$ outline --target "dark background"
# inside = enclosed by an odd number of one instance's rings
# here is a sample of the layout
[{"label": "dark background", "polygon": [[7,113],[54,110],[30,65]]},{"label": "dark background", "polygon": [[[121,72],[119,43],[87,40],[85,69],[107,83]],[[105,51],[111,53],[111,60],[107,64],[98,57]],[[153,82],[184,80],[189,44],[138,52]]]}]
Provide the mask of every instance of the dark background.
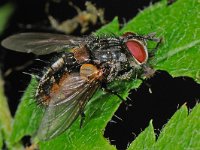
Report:
[{"label": "dark background", "polygon": [[[132,100],[131,104],[134,105],[126,110],[126,106],[122,103],[115,115],[122,119],[122,121],[115,116],[111,119],[117,123],[108,123],[104,136],[110,140],[112,144],[116,145],[118,149],[125,149],[130,142],[143,130],[148,126],[150,119],[153,119],[153,124],[155,129],[156,135],[158,135],[163,126],[179,107],[185,103],[190,109],[195,105],[199,98],[199,94],[200,86],[195,83],[193,79],[186,77],[173,78],[166,72],[160,70],[156,72],[155,76],[147,80],[136,90],[132,90],[129,96]],[[3,76],[5,81],[5,92],[7,96],[12,115],[14,115],[20,98],[22,95],[30,80],[31,77],[21,72],[30,72],[31,68],[39,65],[34,63],[19,71],[13,70],[9,75],[5,75],[6,71],[11,68],[16,68],[16,66],[22,66],[31,60],[35,59],[35,56],[31,54],[23,54],[10,51],[0,47],[0,66],[3,72]],[[15,11],[11,18],[6,30],[0,38],[0,40],[14,33],[33,31],[52,32],[57,32],[50,28],[47,17],[44,11],[44,6],[47,1],[43,0],[12,0],[16,7]],[[90,1],[96,4],[97,7],[105,8],[105,18],[109,23],[115,16],[119,16],[120,23],[122,24],[135,16],[138,12],[140,10],[152,3],[156,3],[156,0],[105,0]],[[50,12],[55,18],[61,21],[71,18],[76,15],[76,11],[67,4],[66,0],[62,0],[58,3],[49,0],[51,5]],[[83,9],[85,1],[81,0],[74,0],[73,3]],[[91,26],[87,34],[99,28],[100,24],[95,25],[97,26]],[[80,35],[80,27],[72,34],[76,35]],[[33,28],[29,29],[25,28],[26,24],[31,24]],[[4,4],[9,1],[1,0],[0,5]],[[148,92],[151,87],[152,93]]]}]

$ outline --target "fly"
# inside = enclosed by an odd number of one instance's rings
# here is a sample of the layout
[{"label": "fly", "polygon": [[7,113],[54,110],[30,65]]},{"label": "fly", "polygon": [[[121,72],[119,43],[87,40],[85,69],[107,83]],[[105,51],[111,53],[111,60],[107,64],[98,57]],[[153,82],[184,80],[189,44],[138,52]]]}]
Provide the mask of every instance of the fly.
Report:
[{"label": "fly", "polygon": [[161,40],[159,38],[155,38],[155,34],[150,34],[145,36],[141,36],[131,32],[127,32],[121,36],[102,36],[98,37],[93,35],[84,37],[76,37],[58,34],[44,33],[22,33],[10,36],[1,42],[4,47],[15,51],[27,53],[33,53],[37,55],[46,55],[54,52],[59,56],[57,60],[51,64],[40,80],[35,95],[36,100],[44,106],[45,106],[45,112],[38,130],[38,137],[42,140],[46,140],[51,139],[59,135],[71,126],[71,125],[83,111],[84,107],[98,89],[102,87],[103,84],[106,84],[118,79],[123,80],[127,80],[136,76],[146,75],[147,76],[151,75],[152,70],[148,65],[148,61],[152,56],[153,51],[149,52],[147,50],[147,42],[148,40],[156,42],[158,47]]}]

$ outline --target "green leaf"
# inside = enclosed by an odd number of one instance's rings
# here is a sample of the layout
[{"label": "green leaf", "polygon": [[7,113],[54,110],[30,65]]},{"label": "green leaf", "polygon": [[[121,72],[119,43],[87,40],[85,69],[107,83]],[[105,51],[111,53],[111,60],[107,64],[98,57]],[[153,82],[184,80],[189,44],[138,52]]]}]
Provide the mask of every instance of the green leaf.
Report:
[{"label": "green leaf", "polygon": [[199,119],[200,113],[200,104],[197,104],[189,114],[188,116],[188,112],[187,108],[185,105],[179,110],[178,110],[166,125],[162,131],[157,141],[153,146],[154,149],[174,149],[178,150],[189,149],[196,149],[200,148],[200,140],[199,142],[200,136],[200,117]]},{"label": "green leaf", "polygon": [[[7,148],[10,149],[17,149],[22,148],[20,144],[20,143],[15,144],[17,145],[12,145],[12,147],[10,141],[9,143],[10,134],[11,136],[12,126],[12,117],[7,103],[7,99],[5,95],[4,94],[4,87],[3,85],[4,83],[1,76],[1,69],[0,72],[0,147],[1,149],[4,143],[2,142],[5,142]],[[6,28],[7,23],[9,22],[9,18],[10,18],[14,10],[14,6],[10,3],[8,3],[0,7],[0,36],[2,33]]]},{"label": "green leaf", "polygon": [[0,7],[0,35],[6,27],[6,26],[8,22],[8,20],[12,13],[14,9],[13,5],[9,3],[8,4],[4,4],[6,5]]},{"label": "green leaf", "polygon": [[[65,133],[58,137],[54,139],[47,142],[39,142],[40,149],[52,148],[61,149],[66,146],[66,149],[72,149],[77,146],[80,148],[93,149],[101,148],[102,149],[114,149],[114,146],[110,145],[108,141],[103,137],[103,131],[107,123],[111,118],[113,114],[119,106],[120,102],[116,96],[105,94],[100,90],[92,98],[87,106],[85,111],[87,116],[84,125],[80,130],[80,121],[78,118],[76,121]],[[24,95],[16,113],[14,122],[12,135],[10,140],[12,144],[17,143],[23,136],[28,135],[34,135],[39,125],[40,120],[42,115],[42,111],[41,108],[37,107],[34,101],[33,97],[37,83],[36,80],[33,79]],[[100,33],[106,30],[112,31],[116,30],[117,33],[119,27],[117,18],[105,27],[102,28],[102,31],[99,30]],[[127,88],[138,86],[139,82],[140,81],[136,81],[129,85],[128,82],[123,82],[124,86],[123,90],[127,90]],[[128,92],[125,92],[121,95],[125,97],[128,95]],[[116,82],[115,85],[116,87],[121,82]],[[74,145],[69,143],[73,142]]]},{"label": "green leaf", "polygon": [[[143,34],[147,34],[152,32],[156,32],[158,36],[162,36],[164,39],[164,43],[159,48],[152,62],[155,69],[160,69],[168,71],[172,76],[188,76],[193,78],[199,82],[199,69],[200,59],[197,59],[200,54],[198,50],[199,48],[199,37],[198,22],[200,22],[199,12],[200,8],[198,0],[179,0],[171,6],[166,6],[166,1],[162,1],[148,8],[141,12],[120,31],[117,19],[116,18],[109,24],[97,32],[97,34],[102,33],[122,33],[126,31],[130,31]],[[80,118],[76,120],[68,130],[54,139],[44,142],[35,140],[39,145],[40,149],[89,149],[116,149],[114,146],[110,145],[108,141],[102,136],[106,125],[120,104],[120,100],[115,96],[108,94],[106,94],[99,90],[90,101],[86,107],[86,119],[83,128],[80,129]],[[36,106],[32,95],[34,94],[37,82],[33,79],[28,88],[16,113],[11,140],[13,144],[19,141],[24,135],[32,135],[33,137],[39,125],[42,114],[42,109]],[[145,148],[151,147],[155,140],[152,123],[131,145],[130,149]],[[140,85],[141,81],[135,80],[130,81],[118,81],[110,84],[110,87],[115,87],[125,99],[131,88],[136,88]],[[182,125],[176,118],[176,123],[183,129]],[[155,143],[154,147],[157,148],[163,146]],[[162,133],[158,140],[158,144],[162,137]],[[188,135],[187,139],[192,139]],[[188,117],[183,115],[186,119]],[[190,130],[187,127],[186,130]]]},{"label": "green leaf", "polygon": [[[173,76],[188,76],[194,79],[199,82],[199,78],[200,52],[200,32],[199,28],[200,18],[200,2],[197,0],[179,0],[171,6],[166,7],[166,1],[163,1],[152,6],[151,6],[143,11],[136,17],[132,20],[123,28],[121,32],[129,31],[133,31],[137,33],[146,34],[152,32],[156,32],[160,36],[164,37],[164,42],[156,53],[154,61],[154,68],[167,71]],[[187,118],[187,110],[186,106],[180,109],[172,118],[163,130],[160,135],[157,142],[153,146],[145,149],[198,149],[200,146],[200,138],[199,134],[200,129],[198,116],[200,111],[199,104],[194,108],[195,113],[191,113]],[[140,146],[134,147],[135,149],[140,148],[145,145],[144,142],[147,143],[150,141],[146,140],[142,140]],[[135,142],[139,140],[137,139],[130,145],[137,145]]]},{"label": "green leaf", "polygon": [[133,31],[137,33],[148,34],[146,33],[156,32],[160,36],[164,38],[164,42],[159,49],[156,54],[155,59],[155,69],[165,70],[169,72],[173,76],[188,76],[193,78],[199,82],[200,72],[200,66],[199,68],[200,60],[200,32],[199,28],[200,18],[200,2],[197,0],[178,0],[174,4],[170,6],[166,6],[166,0],[151,6],[143,11],[126,25],[122,30],[122,32],[127,31]]},{"label": "green leaf", "polygon": [[[80,119],[77,120],[65,133],[58,137],[52,140],[45,142],[43,142],[39,143],[41,149],[50,149],[48,148],[57,149],[84,149],[88,150],[93,149],[93,150],[98,149],[107,149],[105,150],[115,149],[114,146],[109,144],[108,140],[106,140],[103,136],[103,132],[107,124],[107,123],[112,117],[114,113],[117,109],[121,101],[115,96],[113,96],[109,94],[103,94],[103,92],[102,91],[98,91],[93,97],[90,101],[85,110],[86,115],[86,119],[82,128],[80,130]],[[135,81],[133,86],[138,87],[139,83],[141,82]],[[126,97],[129,93],[123,93],[122,97]]]},{"label": "green leaf", "polygon": [[[10,135],[11,133],[11,132],[12,126],[11,128],[12,119],[9,109],[7,102],[7,100],[4,94],[4,90],[3,87],[4,83],[1,76],[1,70],[0,72],[0,148],[3,143],[3,139],[7,140],[5,141],[7,142]],[[9,143],[7,143],[7,145],[8,147],[9,145]]]},{"label": "green leaf", "polygon": [[155,143],[156,139],[153,126],[152,121],[150,121],[150,123],[148,127],[142,132],[139,135],[134,141],[135,142],[132,142],[128,149],[129,150],[137,150],[148,149]]},{"label": "green leaf", "polygon": [[[0,149],[2,149],[3,145],[3,140],[2,131],[0,129]],[[1,125],[0,127],[1,129]]]},{"label": "green leaf", "polygon": [[20,141],[22,137],[23,137],[26,135],[33,135],[34,133],[37,129],[39,125],[39,122],[41,118],[42,114],[42,109],[38,106],[36,104],[34,97],[36,87],[38,83],[37,82],[35,78],[33,78],[22,98],[19,106],[16,113],[13,125],[13,129],[12,134],[10,140],[11,143],[14,144]]},{"label": "green leaf", "polygon": [[128,150],[132,150],[151,149],[153,150],[158,149],[164,149],[169,150],[174,149],[179,150],[188,149],[192,149],[197,150],[200,146],[200,140],[199,142],[200,136],[200,118],[199,120],[200,112],[200,104],[197,104],[189,114],[187,107],[184,104],[172,117],[161,131],[161,132],[156,142],[155,139],[154,129],[151,122],[150,123],[149,127],[146,128],[132,143],[128,149]]},{"label": "green leaf", "polygon": [[117,34],[119,33],[119,28],[118,17],[115,17],[112,22],[102,27],[100,27],[102,28],[98,30],[94,33],[98,35],[99,34],[104,33],[102,34],[107,33],[110,34],[108,33],[114,34],[112,33]]}]

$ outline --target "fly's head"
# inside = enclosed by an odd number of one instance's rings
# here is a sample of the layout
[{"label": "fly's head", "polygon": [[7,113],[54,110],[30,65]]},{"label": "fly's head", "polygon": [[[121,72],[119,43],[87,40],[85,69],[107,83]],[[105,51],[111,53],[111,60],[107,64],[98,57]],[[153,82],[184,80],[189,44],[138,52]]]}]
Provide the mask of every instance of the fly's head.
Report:
[{"label": "fly's head", "polygon": [[[148,35],[144,36],[138,35],[134,33],[131,32],[127,32],[123,34],[122,39],[123,40],[122,44],[123,50],[126,55],[129,66],[131,69],[141,73],[144,76],[148,78],[154,75],[155,71],[155,70],[148,66],[150,66],[150,64],[148,62],[149,58],[151,58],[154,54],[157,49],[157,48],[162,41],[161,40],[163,39],[159,38],[155,38],[155,33],[152,33]],[[148,52],[147,45],[147,40],[153,41],[157,43],[157,44],[154,50],[150,52]],[[135,71],[134,72],[135,75]]]},{"label": "fly's head", "polygon": [[146,45],[147,45],[145,39],[142,38],[133,33],[129,32],[128,32],[123,35],[123,47],[124,47],[127,58],[130,65],[130,67],[135,68],[142,68],[140,67],[147,63],[148,57],[148,53]]}]

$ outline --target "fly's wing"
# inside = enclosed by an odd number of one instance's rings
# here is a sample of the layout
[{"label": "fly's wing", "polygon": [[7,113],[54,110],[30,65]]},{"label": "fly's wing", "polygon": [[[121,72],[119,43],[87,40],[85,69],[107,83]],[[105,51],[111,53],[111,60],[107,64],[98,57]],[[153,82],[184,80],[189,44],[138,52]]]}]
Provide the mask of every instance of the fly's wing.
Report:
[{"label": "fly's wing", "polygon": [[80,114],[87,102],[92,96],[99,86],[99,81],[95,79],[91,79],[89,82],[84,79],[77,73],[73,73],[69,75],[68,76],[61,86],[59,92],[55,93],[52,97],[49,104],[46,109],[40,126],[37,135],[41,140],[47,140],[52,138],[60,134],[70,127],[70,126],[78,116]]},{"label": "fly's wing", "polygon": [[83,38],[70,36],[60,34],[44,33],[20,33],[11,36],[3,40],[1,44],[6,48],[15,51],[29,53],[33,53],[37,55],[43,55],[48,54],[53,52],[57,52],[61,51],[65,49],[69,49],[79,45],[79,44],[84,42],[84,40]]}]

